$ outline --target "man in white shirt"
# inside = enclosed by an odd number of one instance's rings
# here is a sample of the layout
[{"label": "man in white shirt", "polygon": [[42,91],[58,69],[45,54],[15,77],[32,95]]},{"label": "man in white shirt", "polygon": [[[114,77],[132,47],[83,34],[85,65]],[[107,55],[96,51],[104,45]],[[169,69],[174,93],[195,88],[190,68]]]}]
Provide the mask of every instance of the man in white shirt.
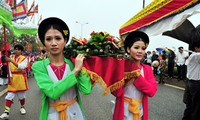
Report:
[{"label": "man in white shirt", "polygon": [[179,47],[178,49],[179,51],[176,56],[176,63],[178,75],[178,81],[183,80],[187,79],[186,78],[186,68],[185,61],[188,57],[186,53],[184,52],[183,51],[183,47]]},{"label": "man in white shirt", "polygon": [[182,120],[200,120],[200,41],[197,41],[193,43],[192,47],[193,47],[195,52],[192,52],[192,53],[186,61],[187,69],[187,77],[188,81],[186,81],[188,85],[188,88],[186,92],[185,90],[184,96],[186,97],[184,101],[185,105],[186,103],[186,108],[184,112],[184,115]]}]

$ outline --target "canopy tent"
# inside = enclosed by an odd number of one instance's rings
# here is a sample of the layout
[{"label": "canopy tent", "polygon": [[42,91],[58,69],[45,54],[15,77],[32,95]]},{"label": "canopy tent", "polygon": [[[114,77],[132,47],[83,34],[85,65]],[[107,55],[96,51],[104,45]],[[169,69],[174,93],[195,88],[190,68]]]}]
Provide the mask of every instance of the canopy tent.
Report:
[{"label": "canopy tent", "polygon": [[31,24],[33,23],[22,24],[18,24],[12,21],[12,11],[10,7],[5,1],[6,0],[0,0],[0,24],[6,27],[15,37],[19,37],[23,34],[33,34],[31,35],[37,34],[37,25]]},{"label": "canopy tent", "polygon": [[146,32],[149,35],[157,35],[161,34],[166,31],[174,29],[181,25],[186,19],[192,15],[193,15],[200,12],[200,1],[198,0],[154,0],[142,10],[130,19],[124,24],[121,26],[119,32],[121,36],[126,35],[130,32],[132,31],[139,30]]},{"label": "canopy tent", "polygon": [[195,44],[196,41],[199,41],[200,43],[200,24],[196,27],[194,27],[192,23],[188,20],[186,19],[180,26],[174,29],[169,31],[163,32],[163,36],[164,35],[177,39],[181,41],[189,44],[189,50],[192,50],[193,52],[194,48],[192,46],[193,42]]}]

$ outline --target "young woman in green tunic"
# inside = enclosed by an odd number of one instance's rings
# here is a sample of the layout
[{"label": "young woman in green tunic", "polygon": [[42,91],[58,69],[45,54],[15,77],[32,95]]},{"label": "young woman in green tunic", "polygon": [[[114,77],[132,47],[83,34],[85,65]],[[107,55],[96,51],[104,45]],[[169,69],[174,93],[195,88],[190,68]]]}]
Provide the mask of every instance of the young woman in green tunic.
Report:
[{"label": "young woman in green tunic", "polygon": [[86,72],[82,69],[82,65],[85,57],[82,53],[78,55],[75,60],[75,65],[68,59],[64,58],[63,51],[64,47],[68,41],[70,32],[65,22],[58,18],[51,17],[42,21],[39,27],[38,32],[39,37],[44,46],[45,46],[49,56],[48,58],[41,61],[35,62],[32,66],[33,73],[38,86],[42,94],[42,103],[40,115],[40,120],[84,120],[85,118],[81,103],[79,95],[79,91],[84,94],[89,94],[92,89],[92,85],[89,77]]}]

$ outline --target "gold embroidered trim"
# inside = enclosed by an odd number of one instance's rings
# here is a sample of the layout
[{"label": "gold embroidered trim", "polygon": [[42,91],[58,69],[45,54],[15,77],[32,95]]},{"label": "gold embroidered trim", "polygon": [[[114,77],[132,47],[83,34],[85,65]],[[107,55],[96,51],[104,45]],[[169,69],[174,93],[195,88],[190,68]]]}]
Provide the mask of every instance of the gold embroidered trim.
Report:
[{"label": "gold embroidered trim", "polygon": [[134,23],[139,20],[145,17],[161,8],[169,3],[173,1],[174,0],[155,0],[152,2],[138,13],[130,19],[123,25],[119,28],[123,28],[133,23]]},{"label": "gold embroidered trim", "polygon": [[109,93],[110,92],[112,92],[118,89],[125,84],[125,79],[130,79],[134,77],[138,77],[140,74],[140,70],[138,70],[130,72],[125,72],[124,78],[123,79],[108,87],[104,81],[103,80],[101,76],[100,76],[96,73],[86,69],[85,67],[85,69],[90,77],[90,79],[96,83],[99,83],[103,88],[103,95],[105,95]]}]

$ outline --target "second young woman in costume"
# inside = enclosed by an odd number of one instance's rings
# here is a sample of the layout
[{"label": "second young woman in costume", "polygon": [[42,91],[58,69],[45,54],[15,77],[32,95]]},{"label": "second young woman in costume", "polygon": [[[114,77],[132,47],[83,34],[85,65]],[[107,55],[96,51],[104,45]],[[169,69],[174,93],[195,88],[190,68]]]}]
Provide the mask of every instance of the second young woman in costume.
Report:
[{"label": "second young woman in costume", "polygon": [[143,32],[139,31],[135,31],[128,34],[128,35],[125,39],[124,44],[125,50],[130,57],[130,59],[138,65],[140,69],[140,75],[135,78],[132,79],[122,87],[119,89],[111,93],[116,97],[116,103],[114,109],[113,120],[148,120],[148,97],[150,97],[154,96],[157,90],[157,85],[151,66],[140,63],[145,54],[145,51],[149,42],[149,37]]},{"label": "second young woman in costume", "polygon": [[40,115],[40,120],[84,120],[85,118],[84,116],[80,98],[79,96],[79,92],[85,94],[89,94],[92,89],[92,85],[89,77],[86,72],[82,68],[83,60],[85,59],[84,55],[80,54],[76,57],[75,62],[75,67],[69,59],[64,58],[63,51],[64,47],[68,41],[70,32],[67,25],[60,18],[51,17],[42,21],[39,27],[38,31],[39,37],[41,41],[46,48],[49,53],[49,57],[41,61],[36,62],[32,65],[32,69],[34,74],[34,76],[42,94],[42,103]]}]

